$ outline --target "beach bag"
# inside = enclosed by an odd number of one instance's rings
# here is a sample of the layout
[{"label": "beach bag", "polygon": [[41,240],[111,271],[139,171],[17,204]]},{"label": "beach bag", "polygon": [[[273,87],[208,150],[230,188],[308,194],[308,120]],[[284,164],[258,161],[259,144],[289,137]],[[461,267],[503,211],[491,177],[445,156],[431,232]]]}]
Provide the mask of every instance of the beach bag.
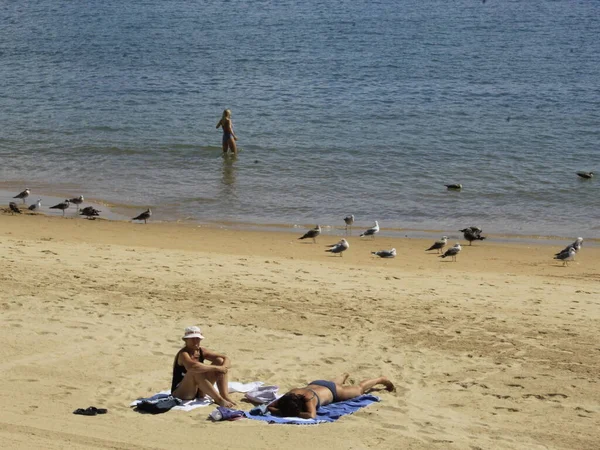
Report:
[{"label": "beach bag", "polygon": [[174,407],[183,404],[182,400],[172,396],[165,397],[156,399],[144,399],[139,402],[136,407],[136,411],[149,413],[152,414],[160,414],[164,413],[168,411]]}]

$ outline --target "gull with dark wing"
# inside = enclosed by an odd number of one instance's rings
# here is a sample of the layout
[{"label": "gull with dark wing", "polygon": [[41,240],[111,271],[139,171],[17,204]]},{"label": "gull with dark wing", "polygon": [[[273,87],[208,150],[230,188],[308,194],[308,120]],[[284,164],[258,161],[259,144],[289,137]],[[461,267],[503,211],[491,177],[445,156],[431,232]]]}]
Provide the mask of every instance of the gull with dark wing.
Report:
[{"label": "gull with dark wing", "polygon": [[324,251],[329,252],[330,252],[334,254],[340,254],[340,257],[344,255],[341,254],[349,248],[349,244],[346,239],[341,239],[339,242],[330,248]]},{"label": "gull with dark wing", "polygon": [[562,254],[568,254],[571,248],[575,249],[575,252],[578,253],[582,246],[583,239],[582,237],[578,237],[573,243],[569,245],[559,252],[554,255],[558,256]]},{"label": "gull with dark wing", "polygon": [[350,231],[351,234],[351,229],[355,219],[354,215],[349,215],[344,218],[344,221],[346,225],[346,232]]},{"label": "gull with dark wing", "polygon": [[456,261],[457,254],[461,251],[461,247],[459,243],[456,243],[453,247],[449,248],[444,254],[440,255],[441,258],[452,257],[452,261]]},{"label": "gull with dark wing", "polygon": [[77,211],[79,211],[79,205],[80,205],[84,202],[84,198],[81,194],[80,196],[73,198],[69,199],[70,203],[77,205]]},{"label": "gull with dark wing", "polygon": [[152,213],[151,209],[149,207],[147,210],[137,216],[131,219],[133,220],[137,220],[139,221],[143,220],[145,224],[146,222],[147,224],[147,220],[151,217]]},{"label": "gull with dark wing", "polygon": [[381,258],[395,258],[396,256],[396,250],[397,249],[393,248],[389,250],[382,250],[374,252],[371,252],[372,255],[375,255],[380,257]]},{"label": "gull with dark wing", "polygon": [[375,225],[372,227],[368,229],[361,234],[360,233],[360,237],[369,236],[371,236],[373,239],[375,235],[375,234],[379,232],[380,231],[380,227],[379,226],[378,221],[375,221]]},{"label": "gull with dark wing", "polygon": [[453,190],[457,191],[462,189],[462,184],[447,184],[445,185],[448,190]]},{"label": "gull with dark wing", "polygon": [[65,199],[65,201],[51,207],[48,209],[58,209],[62,210],[63,214],[64,217],[65,213],[65,210],[69,208],[70,202],[68,199]]},{"label": "gull with dark wing", "polygon": [[31,211],[37,211],[41,209],[41,205],[42,205],[41,199],[38,199],[37,202],[29,206],[28,209]]},{"label": "gull with dark wing", "polygon": [[316,243],[316,237],[318,237],[321,233],[321,229],[320,225],[316,225],[316,227],[308,231],[302,236],[297,239],[301,240],[309,238],[312,238],[314,243]]},{"label": "gull with dark wing", "polygon": [[11,202],[9,203],[9,207],[10,209],[12,214],[14,215],[15,213],[20,214],[21,214],[21,212],[19,208],[15,202]]},{"label": "gull with dark wing", "polygon": [[84,216],[88,219],[93,219],[98,216],[101,211],[100,211],[91,206],[88,206],[80,210],[79,214]]},{"label": "gull with dark wing", "polygon": [[577,174],[578,176],[584,179],[590,179],[594,177],[594,172],[579,171]]},{"label": "gull with dark wing", "polygon": [[15,196],[12,198],[21,199],[23,200],[23,203],[25,203],[25,199],[30,195],[31,191],[29,188],[26,188],[26,189]]},{"label": "gull with dark wing", "polygon": [[438,255],[443,249],[446,245],[448,240],[447,236],[443,236],[441,239],[433,243],[426,251],[437,250]]},{"label": "gull with dark wing", "polygon": [[465,239],[469,242],[469,245],[472,245],[472,242],[476,240],[483,240],[487,238],[483,236],[481,236],[482,230],[480,227],[475,226],[471,226],[461,230],[458,230],[462,232]]},{"label": "gull with dark wing", "polygon": [[576,250],[572,247],[570,247],[567,253],[560,253],[554,256],[554,259],[563,261],[563,266],[567,265],[568,267],[568,261],[573,261],[576,253]]}]

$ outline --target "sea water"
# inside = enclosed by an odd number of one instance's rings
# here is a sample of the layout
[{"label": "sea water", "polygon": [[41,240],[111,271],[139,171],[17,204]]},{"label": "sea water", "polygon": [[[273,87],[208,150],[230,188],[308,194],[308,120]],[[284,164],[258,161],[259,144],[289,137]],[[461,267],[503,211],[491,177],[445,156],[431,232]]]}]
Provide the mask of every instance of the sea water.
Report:
[{"label": "sea water", "polygon": [[[491,233],[600,237],[600,3],[595,1],[551,0],[408,0],[196,1],[146,0],[133,2],[41,0],[34,2],[5,1],[0,4],[0,190],[16,194],[26,187],[33,189],[29,202],[45,195],[60,198],[81,195],[121,209],[126,217],[151,205],[156,220],[226,221],[254,224],[315,224],[343,226],[343,216],[354,213],[358,228],[378,221],[383,229],[453,230],[476,224]],[[240,151],[238,159],[221,157],[221,131],[214,128],[224,108],[230,108]],[[598,178],[583,180],[576,176],[577,170],[597,170]],[[461,192],[447,191],[445,184],[462,183]]]}]

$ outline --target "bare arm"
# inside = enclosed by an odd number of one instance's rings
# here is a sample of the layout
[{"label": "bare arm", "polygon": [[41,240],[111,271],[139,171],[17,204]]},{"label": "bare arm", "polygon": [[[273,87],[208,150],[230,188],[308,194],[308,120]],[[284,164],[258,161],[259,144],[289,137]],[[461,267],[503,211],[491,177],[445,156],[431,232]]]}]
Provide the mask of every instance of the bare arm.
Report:
[{"label": "bare arm", "polygon": [[217,366],[210,364],[204,364],[192,358],[187,352],[183,351],[179,357],[179,363],[185,367],[186,371],[191,371],[199,373],[216,372],[227,372],[227,368],[221,366]]},{"label": "bare arm", "polygon": [[203,354],[205,359],[209,361],[214,365],[217,364],[227,369],[231,368],[231,360],[226,355],[218,353],[208,349],[203,348]]}]

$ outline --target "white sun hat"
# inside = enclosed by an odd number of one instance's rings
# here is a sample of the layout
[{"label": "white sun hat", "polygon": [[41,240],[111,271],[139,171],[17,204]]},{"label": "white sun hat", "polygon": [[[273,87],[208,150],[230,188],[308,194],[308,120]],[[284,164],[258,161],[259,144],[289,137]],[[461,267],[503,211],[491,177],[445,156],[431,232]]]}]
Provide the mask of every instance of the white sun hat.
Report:
[{"label": "white sun hat", "polygon": [[182,338],[183,340],[193,338],[197,338],[204,339],[204,337],[201,333],[201,329],[197,326],[190,326],[185,328],[184,335]]}]

